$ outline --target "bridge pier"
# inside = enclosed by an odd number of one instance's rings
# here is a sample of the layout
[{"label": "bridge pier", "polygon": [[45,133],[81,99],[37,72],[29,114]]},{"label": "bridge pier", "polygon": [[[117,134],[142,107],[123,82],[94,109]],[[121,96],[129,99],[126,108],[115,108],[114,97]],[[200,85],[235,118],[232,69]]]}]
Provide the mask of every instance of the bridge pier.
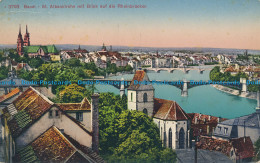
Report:
[{"label": "bridge pier", "polygon": [[242,84],[242,88],[241,93],[245,95],[246,93],[247,95],[247,89],[246,78],[240,78],[240,83]]},{"label": "bridge pier", "polygon": [[125,95],[125,90],[124,79],[122,77],[121,81],[120,92],[120,97],[122,98],[123,95]]},{"label": "bridge pier", "polygon": [[181,96],[188,96],[188,88],[187,81],[185,78],[183,81],[183,85],[182,89]]}]

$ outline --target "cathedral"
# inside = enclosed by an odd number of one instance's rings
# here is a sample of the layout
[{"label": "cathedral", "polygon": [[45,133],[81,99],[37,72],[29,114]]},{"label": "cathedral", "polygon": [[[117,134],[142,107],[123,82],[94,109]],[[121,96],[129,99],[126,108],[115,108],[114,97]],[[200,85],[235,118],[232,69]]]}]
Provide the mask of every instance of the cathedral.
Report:
[{"label": "cathedral", "polygon": [[59,51],[57,49],[55,46],[56,45],[44,45],[46,46],[38,45],[31,45],[30,42],[30,34],[28,31],[27,24],[26,26],[26,32],[23,39],[21,32],[21,27],[20,25],[19,32],[17,42],[17,53],[21,56],[25,54],[26,54],[30,57],[39,57],[46,61],[50,60],[54,56],[58,56]]},{"label": "cathedral", "polygon": [[19,32],[17,42],[17,52],[20,56],[23,55],[24,47],[25,46],[30,46],[30,35],[28,31],[27,24],[26,27],[26,32],[24,36],[24,40],[21,33],[21,27],[20,25]]},{"label": "cathedral", "polygon": [[190,122],[189,117],[181,107],[176,103],[178,102],[163,99],[155,98],[154,95],[155,88],[150,84],[135,84],[135,81],[140,81],[137,83],[142,83],[145,81],[150,81],[145,71],[141,70],[137,70],[135,74],[133,79],[128,89],[128,109],[131,110],[141,111],[142,112],[153,118],[153,120],[158,127],[160,131],[160,137],[162,141],[163,146],[174,149],[184,149],[189,148],[191,144],[190,141],[191,140],[190,133]]}]

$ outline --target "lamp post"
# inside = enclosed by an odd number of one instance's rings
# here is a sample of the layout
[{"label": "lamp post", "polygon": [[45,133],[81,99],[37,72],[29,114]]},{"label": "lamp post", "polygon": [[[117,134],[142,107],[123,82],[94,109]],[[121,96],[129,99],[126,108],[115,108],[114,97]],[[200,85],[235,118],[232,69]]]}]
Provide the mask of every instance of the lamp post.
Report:
[{"label": "lamp post", "polygon": [[197,163],[197,143],[199,140],[200,131],[198,129],[195,133],[195,144],[194,153],[195,151],[194,158],[194,162]]}]

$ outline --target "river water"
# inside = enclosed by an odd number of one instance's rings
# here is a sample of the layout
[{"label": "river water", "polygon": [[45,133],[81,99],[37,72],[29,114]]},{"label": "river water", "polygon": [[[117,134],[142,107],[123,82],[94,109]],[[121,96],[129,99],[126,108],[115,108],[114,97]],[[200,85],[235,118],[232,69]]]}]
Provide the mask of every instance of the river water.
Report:
[{"label": "river water", "polygon": [[[249,99],[236,96],[225,93],[216,89],[209,85],[204,85],[195,87],[188,89],[188,97],[181,97],[181,90],[173,86],[165,85],[153,85],[155,89],[155,97],[169,100],[173,100],[177,102],[187,113],[200,113],[219,117],[226,118],[233,118],[245,115],[250,114],[255,111],[256,104],[256,100]],[[177,70],[170,74],[168,71],[161,71],[160,73],[150,72],[147,73],[150,80],[181,80],[185,79],[190,80],[209,80],[209,70],[204,71],[202,75],[196,70],[191,70],[188,74],[184,74],[181,70]],[[112,92],[119,95],[119,90],[114,87],[110,85],[95,85],[99,92]],[[126,74],[128,75],[109,77],[112,79],[120,79],[123,77],[125,80],[133,78],[134,74]]]}]

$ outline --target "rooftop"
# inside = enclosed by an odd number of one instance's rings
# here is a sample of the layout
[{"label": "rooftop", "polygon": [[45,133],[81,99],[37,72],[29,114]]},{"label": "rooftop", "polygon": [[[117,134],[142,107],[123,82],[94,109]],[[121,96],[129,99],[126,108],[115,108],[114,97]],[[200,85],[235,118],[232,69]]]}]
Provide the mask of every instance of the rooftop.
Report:
[{"label": "rooftop", "polygon": [[178,102],[167,100],[162,99],[154,98],[154,116],[152,117],[165,120],[188,120],[190,118],[185,112],[177,103]]}]

